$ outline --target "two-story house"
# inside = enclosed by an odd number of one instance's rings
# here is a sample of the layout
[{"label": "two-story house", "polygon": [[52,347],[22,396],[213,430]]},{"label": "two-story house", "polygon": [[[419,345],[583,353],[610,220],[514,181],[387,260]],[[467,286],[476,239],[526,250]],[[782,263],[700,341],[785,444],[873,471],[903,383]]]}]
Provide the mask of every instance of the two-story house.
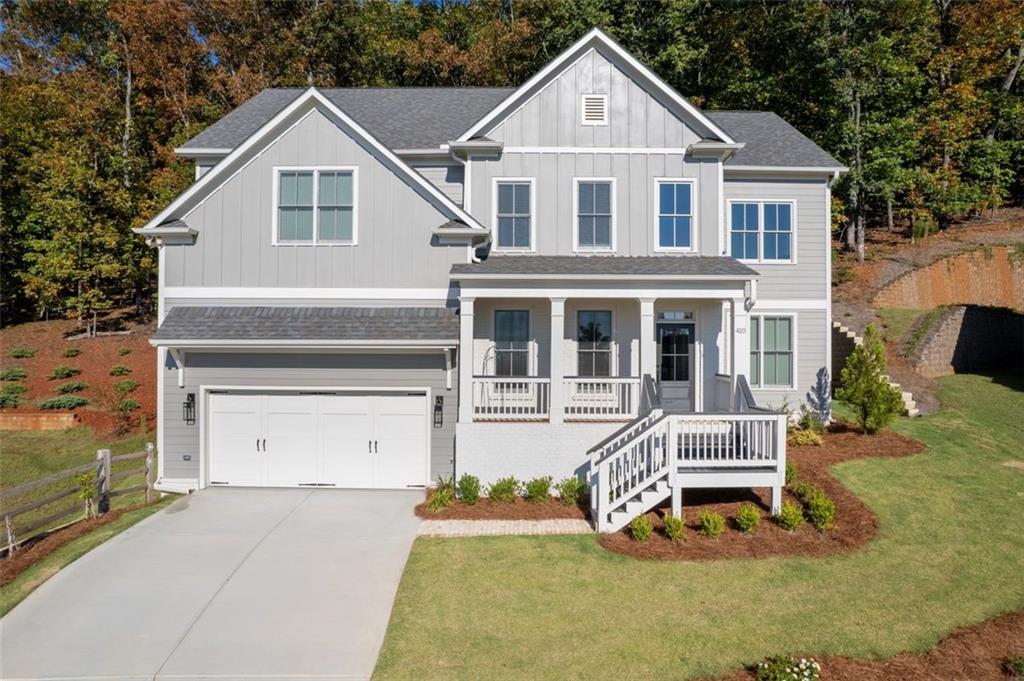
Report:
[{"label": "two-story house", "polygon": [[619,526],[633,514],[687,486],[766,486],[779,495],[785,446],[784,419],[766,408],[797,405],[830,355],[830,184],[845,168],[783,120],[769,112],[700,111],[604,34],[594,29],[519,88],[271,89],[262,92],[177,149],[196,164],[196,181],[139,232],[159,248],[158,407],[159,485],[178,492],[213,485],[390,488],[428,485],[440,476],[473,474],[482,478],[582,475],[591,478],[602,529]]}]

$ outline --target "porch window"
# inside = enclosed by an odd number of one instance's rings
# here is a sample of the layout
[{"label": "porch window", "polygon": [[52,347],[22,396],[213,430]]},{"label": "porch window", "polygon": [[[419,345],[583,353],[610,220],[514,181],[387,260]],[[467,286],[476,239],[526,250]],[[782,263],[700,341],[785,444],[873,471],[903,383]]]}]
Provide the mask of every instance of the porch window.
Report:
[{"label": "porch window", "polygon": [[693,218],[692,195],[692,183],[688,181],[657,181],[658,197],[658,248],[668,250],[692,250],[692,224]]},{"label": "porch window", "polygon": [[612,359],[611,339],[612,325],[612,313],[608,311],[579,311],[577,315],[577,331],[578,375],[585,377],[611,377]]},{"label": "porch window", "polygon": [[495,376],[524,377],[529,375],[528,367],[529,351],[529,310],[496,310],[495,315]]},{"label": "porch window", "polygon": [[282,169],[277,171],[277,191],[275,196],[276,220],[275,236],[277,244],[355,244],[355,171],[351,169]]},{"label": "porch window", "polygon": [[527,181],[497,181],[496,186],[496,217],[497,245],[498,249],[521,250],[529,250],[531,246],[532,213],[531,206],[531,183]]},{"label": "porch window", "polygon": [[760,387],[790,387],[793,382],[793,336],[792,331],[793,321],[792,317],[777,317],[761,316],[751,318],[750,327],[751,331],[750,340],[751,344],[750,373],[751,384]]},{"label": "porch window", "polygon": [[612,250],[613,213],[613,182],[609,180],[579,180],[577,186],[577,250]]},{"label": "porch window", "polygon": [[731,203],[730,213],[731,254],[738,259],[761,262],[791,262],[793,258],[794,203],[789,201],[783,202],[748,201]]}]

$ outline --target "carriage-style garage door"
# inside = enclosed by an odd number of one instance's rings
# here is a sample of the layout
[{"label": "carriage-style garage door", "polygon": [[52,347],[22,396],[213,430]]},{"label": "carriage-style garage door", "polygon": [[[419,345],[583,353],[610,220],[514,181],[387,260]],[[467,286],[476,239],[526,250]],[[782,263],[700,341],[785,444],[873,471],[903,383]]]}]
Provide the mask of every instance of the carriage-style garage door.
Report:
[{"label": "carriage-style garage door", "polygon": [[209,481],[214,485],[287,487],[306,486],[326,486],[360,488],[401,488],[424,484],[427,479],[426,400],[424,395],[395,394],[351,395],[238,393],[212,393],[209,397]]}]

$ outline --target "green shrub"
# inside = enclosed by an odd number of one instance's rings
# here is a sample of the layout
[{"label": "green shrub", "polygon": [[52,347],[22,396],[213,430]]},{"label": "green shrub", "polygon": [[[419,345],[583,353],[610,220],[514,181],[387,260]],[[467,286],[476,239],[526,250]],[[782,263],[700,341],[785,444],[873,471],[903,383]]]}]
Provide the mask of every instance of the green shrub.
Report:
[{"label": "green shrub", "polygon": [[698,515],[699,526],[698,532],[706,537],[713,538],[718,537],[723,534],[726,528],[726,519],[720,514],[715,512],[701,510]]},{"label": "green shrub", "polygon": [[1003,660],[1002,666],[1005,673],[1012,679],[1024,679],[1024,655],[1015,655],[1007,657]]},{"label": "green shrub", "polygon": [[525,496],[528,501],[536,503],[548,501],[550,498],[550,492],[552,481],[550,476],[541,477],[535,478],[526,483],[526,492]]},{"label": "green shrub", "polygon": [[140,384],[134,380],[128,379],[120,381],[114,383],[112,387],[117,394],[122,397],[132,392],[138,388]]},{"label": "green shrub", "polygon": [[491,501],[502,503],[510,503],[515,501],[519,493],[520,487],[520,483],[515,477],[506,477],[496,481],[489,487],[488,496]]},{"label": "green shrub", "polygon": [[52,370],[48,377],[49,380],[64,379],[70,378],[80,373],[80,369],[65,365],[59,365]]},{"label": "green shrub", "polygon": [[73,382],[64,383],[57,386],[56,391],[61,394],[67,394],[80,392],[88,387],[87,383],[80,381],[71,381]]},{"label": "green shrub", "polygon": [[468,474],[463,474],[458,481],[458,495],[464,503],[472,505],[478,502],[480,494],[480,482],[478,477]]},{"label": "green shrub", "polygon": [[15,347],[10,350],[9,355],[10,357],[19,359],[24,358],[31,358],[35,356],[36,350],[24,347]]},{"label": "green shrub", "polygon": [[0,381],[19,381],[24,379],[27,377],[27,373],[25,369],[20,367],[13,367],[0,371]]},{"label": "green shrub", "polygon": [[774,518],[783,529],[790,531],[794,531],[804,524],[805,521],[802,510],[799,506],[785,500],[782,504],[780,512]]},{"label": "green shrub", "polygon": [[579,506],[583,499],[587,491],[586,482],[581,478],[574,476],[570,476],[557,483],[556,487],[561,501],[568,506]]},{"label": "green shrub", "polygon": [[797,446],[819,446],[823,445],[823,438],[821,434],[809,429],[799,428],[795,428],[788,433],[787,440],[790,445]]},{"label": "green shrub", "polygon": [[821,666],[812,658],[794,658],[786,656],[773,656],[758,664],[755,669],[755,681],[820,681]]},{"label": "green shrub", "polygon": [[445,507],[449,506],[455,499],[456,488],[453,477],[446,478],[442,476],[438,478],[437,485],[427,503],[427,509],[432,512],[436,512]]},{"label": "green shrub", "polygon": [[116,365],[111,367],[109,371],[109,375],[114,376],[123,376],[127,375],[131,373],[131,369],[125,366],[121,365]]},{"label": "green shrub", "polygon": [[793,487],[793,494],[801,501],[806,504],[813,497],[822,493],[820,489],[811,483],[805,482],[798,482]]},{"label": "green shrub", "polygon": [[836,391],[837,397],[849,403],[855,411],[859,425],[867,433],[873,434],[886,428],[898,414],[902,412],[903,404],[900,392],[895,388],[889,385],[885,377],[886,369],[885,347],[878,332],[873,325],[868,325],[862,345],[855,347],[847,359],[841,374],[843,384]]},{"label": "green shrub", "polygon": [[76,395],[64,395],[62,396],[43,400],[39,403],[40,409],[72,409],[87,405],[89,400]]},{"label": "green shrub", "polygon": [[653,532],[653,526],[652,519],[645,513],[636,517],[629,524],[630,534],[634,541],[641,543],[646,542],[650,537]]},{"label": "green shrub", "polygon": [[820,492],[813,496],[806,502],[807,508],[807,516],[812,525],[819,530],[828,530],[834,528],[835,524],[836,509],[835,503],[824,494]]},{"label": "green shrub", "polygon": [[4,392],[5,393],[0,393],[0,408],[16,408],[19,403],[19,399],[18,395]]},{"label": "green shrub", "polygon": [[140,404],[134,399],[121,399],[115,406],[115,410],[123,415],[127,414],[140,408]]},{"label": "green shrub", "polygon": [[70,347],[72,348],[66,348],[63,352],[63,356],[67,358],[77,357],[81,352],[80,348],[76,348]]},{"label": "green shrub", "polygon": [[117,355],[120,356],[125,356],[131,353],[131,349],[126,347],[121,347],[117,349]]},{"label": "green shrub", "polygon": [[797,424],[800,429],[810,431],[820,435],[824,434],[825,430],[825,424],[822,420],[819,414],[814,411],[808,409],[804,409],[801,414]]},{"label": "green shrub", "polygon": [[683,517],[678,517],[670,514],[666,514],[663,519],[664,525],[664,531],[667,538],[674,542],[678,543],[685,540],[685,521]]},{"label": "green shrub", "polygon": [[785,483],[787,486],[792,484],[796,480],[797,474],[797,468],[795,463],[787,462],[785,469]]},{"label": "green shrub", "polygon": [[752,534],[760,522],[760,514],[756,507],[751,504],[745,504],[740,505],[735,517],[735,521],[738,529],[745,534]]},{"label": "green shrub", "polygon": [[27,387],[19,383],[5,383],[0,389],[0,394],[18,396],[27,392]]}]

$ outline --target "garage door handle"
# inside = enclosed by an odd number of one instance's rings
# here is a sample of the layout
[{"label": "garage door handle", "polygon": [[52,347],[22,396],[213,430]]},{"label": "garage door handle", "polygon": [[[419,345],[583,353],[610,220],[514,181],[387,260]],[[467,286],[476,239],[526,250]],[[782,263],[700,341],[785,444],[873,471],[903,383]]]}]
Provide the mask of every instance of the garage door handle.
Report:
[{"label": "garage door handle", "polygon": [[379,444],[377,440],[374,440],[374,451],[376,454],[379,450],[378,449],[378,444]]},{"label": "garage door handle", "polygon": [[260,451],[260,441],[258,437],[256,440],[256,450],[259,451]]},{"label": "garage door handle", "polygon": [[372,453],[372,440],[368,440],[368,453]]},{"label": "garage door handle", "polygon": [[263,451],[266,452],[266,442],[265,437],[262,442],[263,447]]}]

